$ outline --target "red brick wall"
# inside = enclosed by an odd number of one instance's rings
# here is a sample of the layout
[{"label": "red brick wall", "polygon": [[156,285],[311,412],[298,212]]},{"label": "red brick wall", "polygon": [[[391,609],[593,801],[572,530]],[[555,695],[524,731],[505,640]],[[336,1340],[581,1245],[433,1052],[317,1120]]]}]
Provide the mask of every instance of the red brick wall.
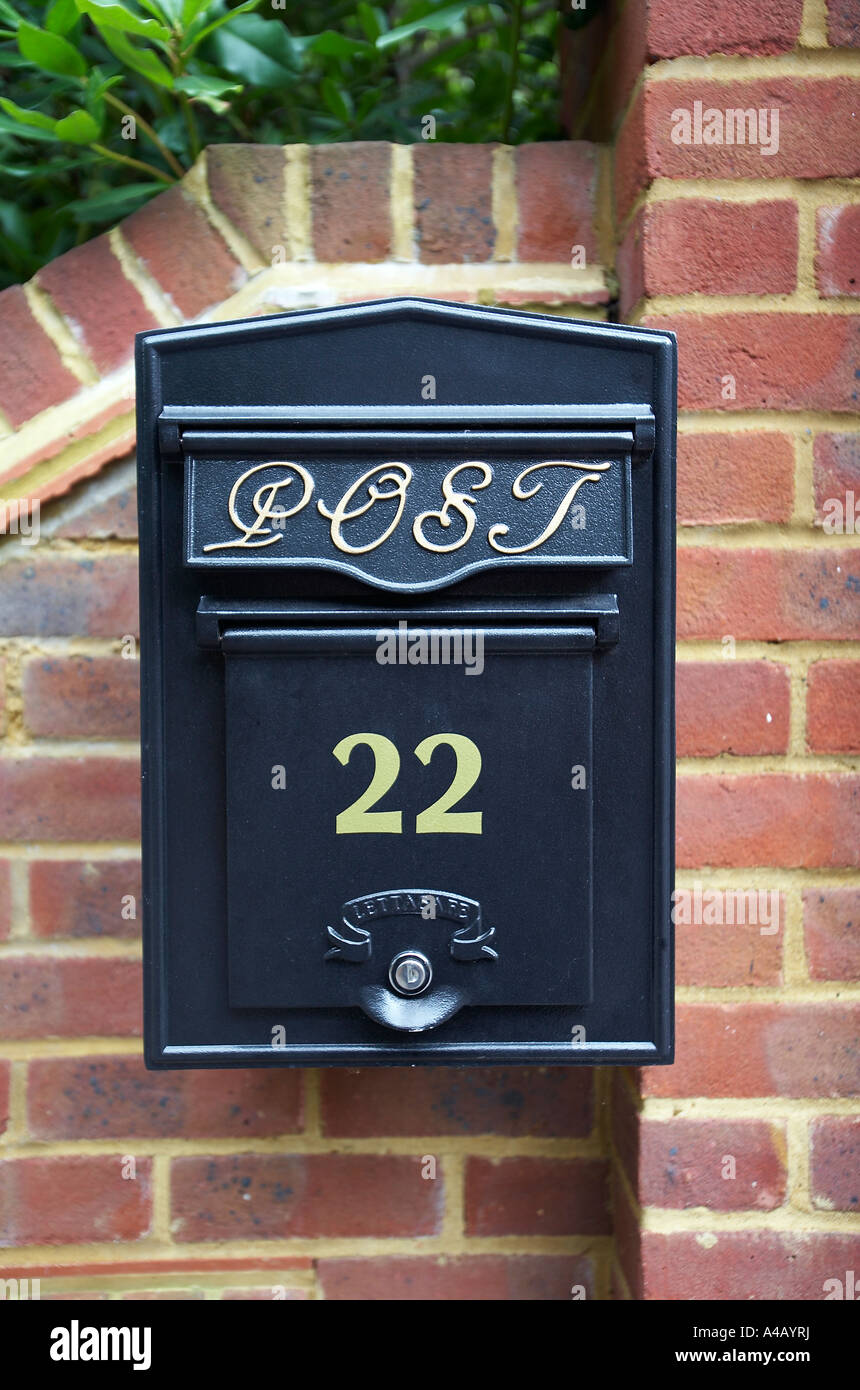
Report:
[{"label": "red brick wall", "polygon": [[[603,55],[578,128],[614,142],[613,198],[621,312],[632,321],[674,329],[679,341],[678,888],[723,906],[677,926],[677,1063],[613,1079],[613,1199],[620,1293],[639,1298],[821,1298],[856,1265],[860,1248],[860,1045],[860,872],[860,523],[826,527],[828,499],[840,499],[845,519],[860,499],[860,434],[857,420],[860,122],[856,26],[845,4],[677,4],[631,0],[603,20]],[[698,101],[706,109],[777,109],[780,146],[674,143],[671,133]],[[779,930],[726,922],[726,893],[753,890],[774,895]],[[567,55],[572,72],[582,57],[580,37]]]},{"label": "red brick wall", "polygon": [[[51,264],[28,286],[0,294],[0,499],[43,502],[39,544],[0,543],[0,1221],[4,1274],[40,1275],[49,1296],[519,1299],[824,1297],[824,1283],[858,1267],[858,1048],[860,524],[833,529],[834,500],[860,499],[857,405],[857,24],[847,3],[688,5],[627,0],[573,38],[564,59],[573,142],[531,147],[216,147],[184,182],[106,235]],[[679,459],[678,888],[689,894],[767,893],[777,906],[776,931],[719,922],[678,923],[678,1062],[644,1072],[537,1069],[146,1074],[139,1059],[139,896],[136,698],[136,536],[131,449],[131,333],[140,328],[407,293],[605,318],[617,291],[620,315],[676,330],[681,354]],[[672,111],[707,106],[779,108],[780,150],[672,143]],[[430,1158],[437,1176],[415,1179]]]}]

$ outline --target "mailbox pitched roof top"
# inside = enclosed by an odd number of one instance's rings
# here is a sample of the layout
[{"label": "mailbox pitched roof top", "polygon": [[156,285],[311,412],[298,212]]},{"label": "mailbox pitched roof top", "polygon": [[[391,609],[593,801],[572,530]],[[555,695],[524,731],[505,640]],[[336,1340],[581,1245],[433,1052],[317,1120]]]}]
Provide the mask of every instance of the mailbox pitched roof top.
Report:
[{"label": "mailbox pitched roof top", "polygon": [[[369,406],[408,401],[421,405],[421,378],[435,377],[435,404],[482,403],[499,407],[512,405],[511,378],[518,380],[521,404],[560,403],[647,402],[653,399],[652,359],[672,352],[673,334],[660,330],[575,321],[545,314],[411,298],[396,298],[325,309],[311,309],[257,319],[144,332],[137,337],[138,358],[155,352],[162,362],[164,400],[182,404],[252,403],[256,405],[323,404],[323,395],[332,403]],[[239,348],[248,345],[250,370],[244,373]],[[618,393],[619,379],[630,384],[623,398]],[[308,375],[309,357],[315,358],[313,378]],[[530,344],[527,359],[522,352],[523,342]],[[610,367],[604,352],[615,359]]]}]

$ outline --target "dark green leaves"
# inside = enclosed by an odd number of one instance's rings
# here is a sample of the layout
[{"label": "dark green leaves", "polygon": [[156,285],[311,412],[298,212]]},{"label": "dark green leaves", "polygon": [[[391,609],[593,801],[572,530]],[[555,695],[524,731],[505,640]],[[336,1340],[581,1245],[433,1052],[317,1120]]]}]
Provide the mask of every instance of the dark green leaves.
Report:
[{"label": "dark green leaves", "polygon": [[279,21],[267,20],[256,14],[242,14],[228,25],[220,28],[211,38],[211,47],[218,66],[250,85],[279,92],[295,80],[301,61],[300,51],[292,41],[288,31]]},{"label": "dark green leaves", "polygon": [[[436,141],[492,141],[554,138],[559,135],[556,48],[559,11],[555,0],[530,0],[522,5],[519,38],[511,21],[520,0],[496,0],[489,4],[445,3],[441,0],[290,0],[283,6],[257,0],[0,0],[0,280],[0,285],[32,275],[47,259],[112,224],[183,173],[207,145],[223,142],[312,143],[351,140],[422,141],[433,116]],[[588,0],[588,11],[564,13],[564,23],[593,13],[604,0]]]},{"label": "dark green leaves", "polygon": [[80,12],[89,16],[100,30],[107,28],[145,37],[165,41],[170,38],[170,30],[153,19],[138,15],[128,7],[113,0],[76,0],[77,7]]},{"label": "dark green leaves", "polygon": [[19,50],[22,56],[45,72],[67,76],[82,76],[86,71],[86,63],[78,50],[59,34],[43,30],[34,25],[22,20],[17,29],[17,41]]}]

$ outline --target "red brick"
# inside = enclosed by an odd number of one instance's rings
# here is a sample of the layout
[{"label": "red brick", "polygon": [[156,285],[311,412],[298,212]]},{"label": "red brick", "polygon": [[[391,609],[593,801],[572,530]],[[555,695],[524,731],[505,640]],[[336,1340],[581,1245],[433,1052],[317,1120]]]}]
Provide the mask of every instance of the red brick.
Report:
[{"label": "red brick", "polygon": [[[695,1232],[665,1234],[654,1231],[643,1232],[644,1300],[766,1301],[819,1300],[827,1298],[826,1280],[845,1277],[845,1271],[857,1267],[857,1240],[855,1235],[754,1230],[740,1232],[714,1231],[706,1242]],[[715,1343],[722,1350],[725,1344]]]},{"label": "red brick", "polygon": [[612,1069],[609,1079],[610,1089],[610,1125],[613,1156],[621,1165],[631,1186],[635,1191],[638,1180],[640,1112],[635,1070],[617,1067]]},{"label": "red brick", "polygon": [[741,755],[786,753],[788,747],[789,725],[789,674],[786,668],[770,661],[721,660],[717,662],[680,662],[676,667],[676,736],[678,757],[711,757],[726,753]]},{"label": "red brick", "polygon": [[28,1092],[29,1132],[35,1139],[163,1138],[265,1137],[296,1132],[301,1127],[302,1073],[295,1070],[149,1072],[138,1057],[105,1057],[40,1059],[31,1063]]},{"label": "red brick", "polygon": [[775,773],[744,776],[680,776],[677,785],[677,822],[676,853],[679,868],[776,866],[788,868],[820,868],[853,867],[860,864],[860,775],[795,775]]},{"label": "red brick", "polygon": [[0,961],[0,1037],[11,1039],[22,1038],[139,1035],[141,1010],[140,989],[140,965],[134,961],[105,958],[53,958],[45,956],[5,956]]},{"label": "red brick", "polygon": [[710,294],[746,294],[789,293],[796,287],[798,239],[796,203],[788,201],[737,203],[707,199],[670,199],[645,208],[641,237],[643,261],[643,288],[646,295],[695,293]]},{"label": "red brick", "polygon": [[857,1212],[860,1208],[860,1116],[828,1117],[813,1121],[811,1128],[811,1164],[810,1182],[813,1204],[824,1209]]},{"label": "red brick", "polygon": [[[557,31],[561,84],[561,126],[567,134],[580,127],[585,117],[589,135],[598,140],[606,139],[607,132],[604,128],[604,92],[592,105],[589,99],[595,82],[600,82],[599,60],[606,60],[612,67],[615,83],[609,90],[615,97],[618,109],[625,105],[634,81],[647,60],[644,37],[645,24],[641,17],[638,27],[640,42],[638,49],[634,49],[633,35],[625,25],[622,43],[615,45],[612,30],[614,17],[611,6],[599,6],[589,14],[587,23],[574,31],[561,24]],[[638,12],[638,6],[629,5],[625,11],[625,18],[633,11]]]},{"label": "red brick", "polygon": [[[645,1120],[640,1129],[640,1178],[639,1199],[642,1205],[679,1209],[703,1207],[713,1211],[750,1210],[772,1210],[782,1205],[786,1194],[786,1135],[783,1127],[752,1120],[674,1120],[665,1121]],[[733,1171],[725,1160],[734,1159],[734,1176],[724,1176]]]},{"label": "red brick", "polygon": [[193,318],[236,292],[248,277],[210,223],[201,208],[176,187],[156,197],[121,223],[122,235],[186,319]]},{"label": "red brick", "polygon": [[567,127],[603,143],[609,143],[627,106],[636,83],[649,60],[647,41],[647,18],[643,1],[623,5],[614,0],[599,13],[589,9],[587,23],[572,35],[576,45],[578,63],[584,70],[578,101],[572,110],[568,106]]},{"label": "red brick", "polygon": [[672,1066],[646,1069],[640,1074],[643,1094],[668,1097],[706,1096],[811,1098],[853,1096],[860,1082],[860,1048],[858,1044],[859,1008],[834,1001],[818,1004],[760,1003],[726,1004],[681,1004],[676,1007],[676,1061]]},{"label": "red brick", "polygon": [[724,923],[717,925],[678,923],[676,927],[676,981],[679,985],[724,988],[738,986],[777,986],[782,983],[782,930],[785,919],[784,902],[780,894],[778,922],[780,930],[774,933],[762,934],[761,923],[740,925]]},{"label": "red brick", "polygon": [[632,1205],[626,1184],[622,1182],[618,1166],[612,1166],[611,1191],[615,1256],[633,1300],[641,1299],[641,1235],[639,1214]]},{"label": "red brick", "polygon": [[[588,81],[594,85],[601,109],[595,129],[589,129],[593,119],[589,112],[585,129],[592,138],[611,143],[642,73],[649,63],[647,26],[647,5],[650,1],[629,4],[619,0],[611,0],[609,17],[614,27],[609,43],[602,41],[593,14],[582,33],[593,33]],[[611,61],[606,61],[606,48],[611,52]],[[581,108],[577,115],[581,120]]]},{"label": "red brick", "polygon": [[390,255],[392,233],[390,195],[392,146],[384,142],[362,141],[311,148],[311,198],[314,252],[318,262],[376,262],[384,260]]},{"label": "red brick", "polygon": [[[64,421],[55,412],[41,430],[42,443],[36,443],[11,466],[6,475],[10,478],[27,478],[26,490],[32,503],[39,501],[43,507],[68,493],[127,452],[134,441],[133,406],[133,384],[128,373],[121,378],[121,390],[108,405],[74,425]],[[61,472],[37,469],[36,465],[57,459],[57,450],[81,440],[86,440],[86,447],[75,451],[76,461],[67,461]],[[50,518],[43,518],[40,534],[46,538],[54,534]],[[117,429],[99,441],[102,427],[116,421]]]},{"label": "red brick", "polygon": [[105,374],[133,357],[135,332],[161,326],[148,309],[138,291],[126,277],[111,248],[108,236],[104,235],[93,239],[53,260],[37,274],[36,281],[70,323],[72,331],[100,372]]},{"label": "red brick", "polygon": [[630,224],[618,247],[616,255],[616,269],[619,286],[619,308],[622,318],[627,318],[646,294],[645,261],[645,246],[644,241],[646,222],[646,208],[640,208]]},{"label": "red brick", "polygon": [[[855,368],[860,340],[860,322],[848,315],[747,313],[701,315],[686,313],[670,316],[645,316],[643,325],[676,332],[678,336],[679,370],[679,406],[683,409],[745,410],[754,409],[856,411],[858,395]],[[726,399],[722,394],[725,378],[732,377],[735,399]]]},{"label": "red brick", "polygon": [[10,1062],[0,1062],[0,1136],[4,1133],[8,1125],[9,1113],[10,1067]]},{"label": "red brick", "polygon": [[67,496],[41,507],[41,535],[73,539],[137,539],[137,511],[135,477],[135,456],[133,452],[122,458],[118,457],[100,467],[96,479],[87,478]]},{"label": "red brick", "polygon": [[709,0],[689,0],[680,8],[674,0],[647,0],[649,52],[656,58],[669,58],[687,54],[732,53],[746,56],[787,52],[794,47],[800,28],[803,5],[802,0],[781,0],[777,6],[770,0],[732,0],[716,9]]},{"label": "red brick", "polygon": [[860,12],[857,7],[856,0],[827,0],[828,40],[831,46],[846,48],[860,48]]},{"label": "red brick", "polygon": [[803,908],[806,952],[810,976],[814,980],[860,980],[860,889],[853,887],[834,888],[810,888],[803,891]]},{"label": "red brick", "polygon": [[649,164],[649,157],[646,145],[646,99],[647,87],[642,87],[638,93],[625,117],[615,142],[613,168],[616,220],[619,226],[627,216],[639,193],[650,183],[653,176]]},{"label": "red brick", "polygon": [[856,550],[715,550],[698,546],[681,548],[678,557],[678,637],[682,639],[718,639],[730,634],[737,640],[779,641],[813,639],[856,639],[860,628],[860,559]]},{"label": "red brick", "polygon": [[0,839],[18,841],[118,840],[137,841],[140,833],[140,770],[137,758],[83,757],[29,757],[0,761]]},{"label": "red brick", "polygon": [[516,150],[516,189],[518,204],[518,260],[528,262],[561,262],[570,265],[573,246],[583,246],[586,264],[592,265],[599,257],[596,228],[596,195],[598,171],[598,151],[595,145],[580,141],[556,141],[520,145]]},{"label": "red brick", "polygon": [[0,608],[0,636],[88,636],[115,638],[138,633],[138,569],[136,556],[109,555],[82,559],[40,557],[37,563],[23,559],[11,560],[3,566],[3,596]]},{"label": "red brick", "polygon": [[11,888],[11,866],[9,860],[0,860],[0,940],[7,938],[11,927],[12,913]]},{"label": "red brick", "polygon": [[24,723],[32,734],[51,737],[136,738],[139,734],[139,663],[117,656],[93,657],[89,656],[55,657],[42,656],[25,661],[23,674]]},{"label": "red brick", "polygon": [[185,1242],[231,1239],[262,1239],[330,1237],[412,1237],[435,1234],[440,1230],[445,1188],[440,1165],[435,1179],[422,1179],[422,1157],[328,1154],[312,1155],[181,1157],[172,1162],[172,1227],[176,1241]]},{"label": "red brick", "polygon": [[594,1295],[593,1267],[587,1256],[567,1255],[474,1255],[433,1257],[322,1258],[318,1264],[319,1279],[326,1300],[371,1301],[570,1301],[574,1286],[584,1286],[588,1299]]},{"label": "red brick", "polygon": [[815,513],[817,522],[827,523],[827,532],[841,534],[853,526],[855,533],[860,533],[860,434],[821,434],[816,436],[814,444],[814,465]]},{"label": "red brick", "polygon": [[14,285],[0,292],[0,408],[15,428],[40,412],[69,398],[81,389],[79,381],[64,365],[60,353],[32,315],[23,290],[19,285]]},{"label": "red brick", "polygon": [[813,663],[809,668],[807,688],[807,745],[811,750],[819,752],[860,753],[860,661],[823,660]]},{"label": "red brick", "polygon": [[477,1069],[424,1068],[414,1071],[403,1068],[355,1070],[340,1068],[322,1072],[322,1121],[324,1133],[341,1137],[372,1137],[383,1135],[503,1134],[508,1136],[581,1137],[589,1135],[593,1121],[593,1074],[590,1069],[556,1068]]},{"label": "red brick", "polygon": [[495,232],[492,216],[492,169],[493,147],[489,145],[432,143],[413,145],[415,218],[420,260],[425,263],[484,262],[491,258],[495,242]]},{"label": "red brick", "polygon": [[467,1159],[465,1181],[465,1222],[467,1234],[473,1236],[518,1235],[550,1236],[607,1234],[612,1231],[607,1206],[607,1168],[604,1160],[587,1158],[565,1159],[521,1157],[496,1160],[472,1157]]},{"label": "red brick", "polygon": [[[53,860],[35,861],[30,866],[30,914],[33,933],[38,937],[73,938],[104,936],[135,939],[139,936],[142,898],[140,860]],[[133,907],[136,915],[131,918],[122,915]],[[123,901],[129,896],[134,898],[134,905]]]},{"label": "red brick", "polygon": [[860,204],[818,209],[816,218],[817,232],[816,281],[820,295],[825,297],[860,296]]},{"label": "red brick", "polygon": [[[851,76],[815,77],[785,75],[747,80],[721,81],[709,78],[647,82],[620,135],[615,177],[616,201],[619,219],[625,217],[638,192],[655,178],[789,178],[812,179],[856,176],[860,169],[860,143],[856,136],[858,118],[855,80]],[[762,143],[676,144],[671,137],[679,128],[671,113],[682,109],[692,114],[697,101],[703,109],[779,111],[778,149],[770,155],[762,154]],[[773,145],[772,123],[768,116],[767,136]]]},{"label": "red brick", "polygon": [[105,501],[95,501],[89,506],[82,506],[80,510],[62,520],[55,531],[58,537],[73,539],[136,539],[138,534],[136,492],[134,488],[124,488]]},{"label": "red brick", "polygon": [[135,1178],[122,1177],[125,1156],[70,1156],[31,1158],[0,1162],[0,1245],[50,1245],[137,1240],[149,1233],[152,1211],[151,1160],[137,1159]]},{"label": "red brick", "polygon": [[205,153],[209,191],[215,205],[257,251],[264,263],[271,264],[276,247],[285,246],[288,238],[288,212],[285,195],[286,171],[286,152],[282,145],[254,144],[212,144]]}]

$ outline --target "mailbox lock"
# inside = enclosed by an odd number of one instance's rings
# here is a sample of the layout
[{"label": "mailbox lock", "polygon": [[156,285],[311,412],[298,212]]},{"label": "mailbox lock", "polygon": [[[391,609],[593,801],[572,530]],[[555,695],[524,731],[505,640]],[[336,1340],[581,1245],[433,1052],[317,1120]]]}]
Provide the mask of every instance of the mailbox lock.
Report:
[{"label": "mailbox lock", "polygon": [[417,995],[426,989],[432,979],[432,970],[429,962],[423,954],[415,951],[400,952],[392,961],[389,970],[389,979],[393,989],[402,995],[409,996]]}]

